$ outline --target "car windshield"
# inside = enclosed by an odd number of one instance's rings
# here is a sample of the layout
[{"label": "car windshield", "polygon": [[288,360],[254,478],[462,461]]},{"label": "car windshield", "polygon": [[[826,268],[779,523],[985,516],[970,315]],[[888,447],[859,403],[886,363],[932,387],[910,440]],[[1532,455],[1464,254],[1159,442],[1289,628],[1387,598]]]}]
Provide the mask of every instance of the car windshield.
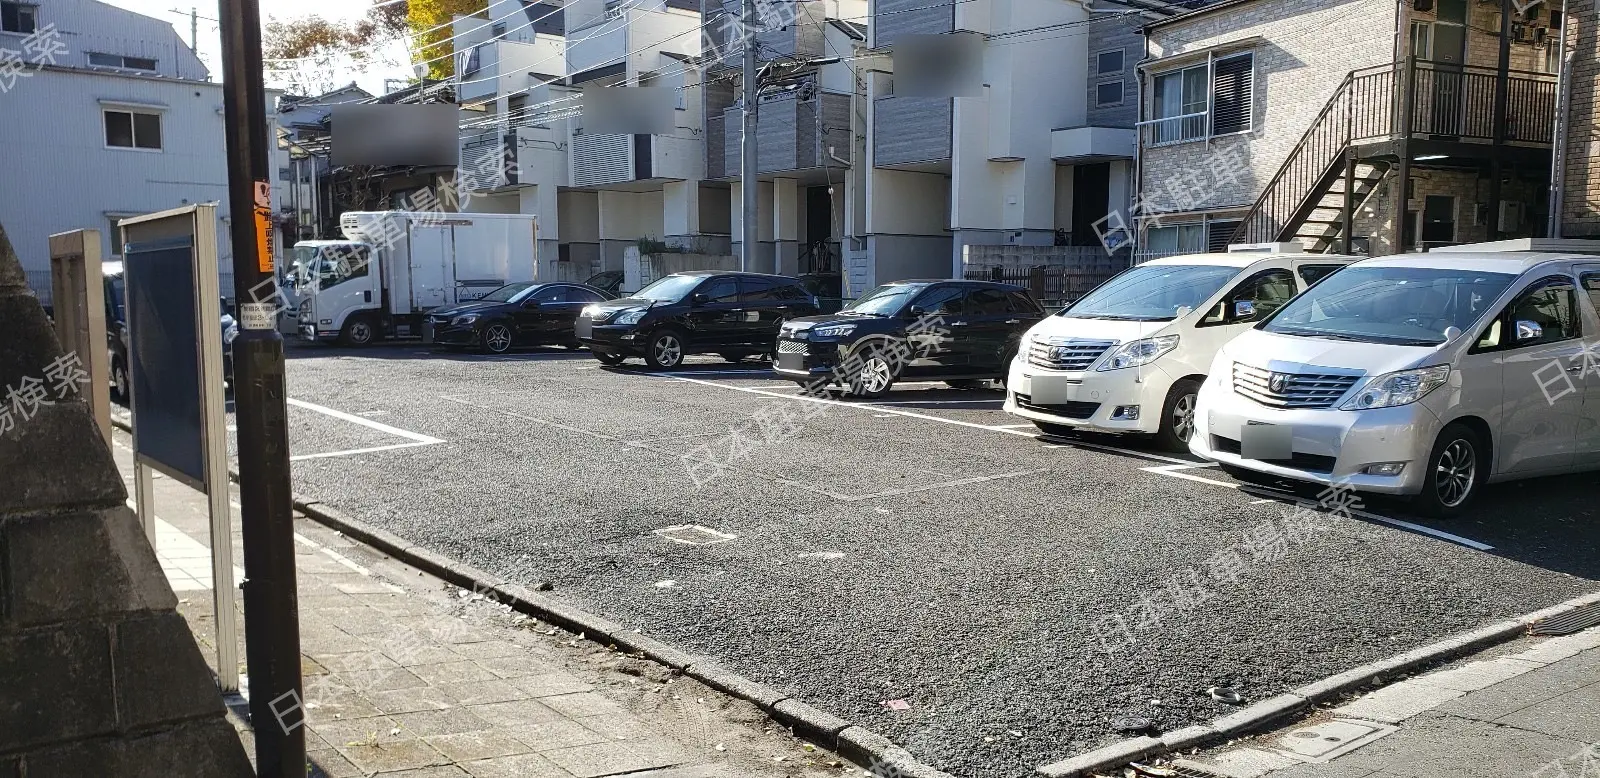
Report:
[{"label": "car windshield", "polygon": [[696,275],[669,275],[654,282],[635,293],[631,297],[670,303],[679,302],[708,277]]},{"label": "car windshield", "polygon": [[1440,345],[1448,339],[1446,330],[1467,330],[1477,321],[1515,278],[1510,274],[1449,269],[1402,267],[1363,267],[1358,264],[1325,279],[1310,292],[1289,302],[1260,328],[1266,331],[1289,335],[1400,345]]},{"label": "car windshield", "polygon": [[921,285],[892,284],[878,287],[868,292],[840,312],[880,316],[896,316],[912,297],[926,287]]},{"label": "car windshield", "polygon": [[1241,272],[1237,267],[1213,265],[1184,266],[1180,265],[1144,265],[1129,269],[1096,288],[1083,298],[1057,314],[1069,318],[1147,321],[1165,321],[1174,319],[1200,307],[1226,283]]},{"label": "car windshield", "polygon": [[486,302],[510,302],[517,301],[522,293],[531,289],[536,285],[531,283],[513,283],[499,288],[485,295],[480,300]]}]

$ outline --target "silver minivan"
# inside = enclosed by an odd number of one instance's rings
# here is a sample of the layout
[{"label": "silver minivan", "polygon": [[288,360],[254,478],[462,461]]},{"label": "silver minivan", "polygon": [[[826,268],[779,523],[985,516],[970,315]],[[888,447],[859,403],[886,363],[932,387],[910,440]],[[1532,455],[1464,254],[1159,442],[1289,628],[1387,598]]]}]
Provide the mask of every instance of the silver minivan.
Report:
[{"label": "silver minivan", "polygon": [[1600,241],[1517,240],[1360,261],[1324,280],[1221,349],[1200,392],[1191,450],[1244,480],[1278,477],[1411,497],[1420,513],[1444,517],[1462,512],[1485,483],[1600,468]]}]

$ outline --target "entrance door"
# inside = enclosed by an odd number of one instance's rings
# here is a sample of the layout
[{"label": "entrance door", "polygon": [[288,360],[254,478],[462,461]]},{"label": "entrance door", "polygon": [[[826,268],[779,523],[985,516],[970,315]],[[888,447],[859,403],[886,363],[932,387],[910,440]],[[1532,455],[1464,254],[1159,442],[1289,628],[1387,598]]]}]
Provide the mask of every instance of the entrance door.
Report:
[{"label": "entrance door", "polygon": [[833,212],[832,199],[827,186],[812,186],[805,189],[806,203],[805,234],[806,249],[799,269],[800,273],[819,273],[836,271],[829,248],[833,232]]},{"label": "entrance door", "polygon": [[1428,195],[1424,202],[1422,230],[1422,247],[1429,248],[1456,243],[1456,197],[1450,196]]},{"label": "entrance door", "polygon": [[1465,63],[1467,20],[1466,0],[1439,0],[1438,21],[1432,28],[1433,63],[1426,66],[1418,76],[1433,80],[1432,89],[1421,92],[1424,96],[1431,91],[1431,106],[1425,121],[1416,123],[1415,130],[1436,136],[1457,137],[1463,134],[1465,75],[1461,67]]},{"label": "entrance door", "polygon": [[1094,225],[1110,213],[1109,201],[1110,163],[1077,164],[1073,169],[1073,190],[1071,244],[1081,246],[1099,246],[1099,239]]}]

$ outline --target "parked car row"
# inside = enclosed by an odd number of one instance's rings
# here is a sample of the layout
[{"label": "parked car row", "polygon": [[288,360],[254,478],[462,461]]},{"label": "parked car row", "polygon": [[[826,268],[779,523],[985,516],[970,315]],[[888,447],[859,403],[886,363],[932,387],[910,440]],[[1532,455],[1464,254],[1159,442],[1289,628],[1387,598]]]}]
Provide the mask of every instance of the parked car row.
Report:
[{"label": "parked car row", "polygon": [[471,304],[432,314],[436,340],[500,352],[520,343],[584,346],[606,365],[640,357],[651,369],[677,369],[690,354],[718,354],[733,363],[764,354],[776,375],[814,391],[837,387],[861,398],[880,398],[899,381],[939,381],[971,389],[993,380],[1005,387],[1004,410],[1055,436],[1079,430],[1152,436],[1160,446],[1211,460],[1242,481],[1287,480],[1412,498],[1418,511],[1439,517],[1459,514],[1487,482],[1600,468],[1600,348],[1584,341],[1600,330],[1600,243],[1559,241],[1538,252],[1525,240],[1374,259],[1293,253],[1200,254],[1156,260],[1124,271],[1057,313],[1047,314],[1025,289],[1000,283],[956,280],[907,280],[879,286],[833,313],[821,311],[815,286],[787,276],[715,271],[673,273],[622,299],[581,284],[514,284]]}]

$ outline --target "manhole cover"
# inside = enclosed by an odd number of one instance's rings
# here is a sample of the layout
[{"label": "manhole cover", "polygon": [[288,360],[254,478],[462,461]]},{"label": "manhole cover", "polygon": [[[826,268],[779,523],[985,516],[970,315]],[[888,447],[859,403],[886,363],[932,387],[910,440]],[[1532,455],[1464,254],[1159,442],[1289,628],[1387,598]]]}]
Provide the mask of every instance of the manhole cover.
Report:
[{"label": "manhole cover", "polygon": [[692,545],[707,545],[736,539],[736,535],[724,533],[699,525],[677,525],[654,530],[654,534],[664,537],[675,542]]},{"label": "manhole cover", "polygon": [[1322,763],[1367,744],[1394,731],[1394,727],[1376,723],[1346,719],[1337,719],[1293,731],[1278,740],[1272,747],[1283,755],[1310,762]]}]

